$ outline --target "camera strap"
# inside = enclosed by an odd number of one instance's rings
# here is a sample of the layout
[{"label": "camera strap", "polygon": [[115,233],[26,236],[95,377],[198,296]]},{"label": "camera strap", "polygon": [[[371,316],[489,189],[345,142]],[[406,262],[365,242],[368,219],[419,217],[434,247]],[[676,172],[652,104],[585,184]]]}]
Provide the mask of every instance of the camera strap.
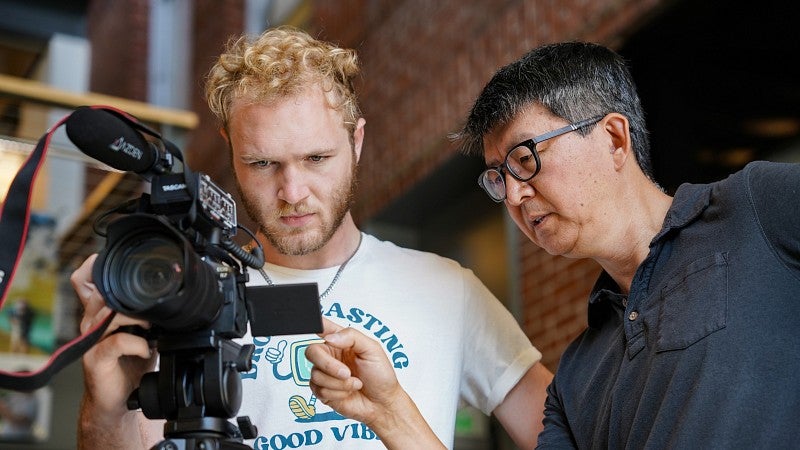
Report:
[{"label": "camera strap", "polygon": [[[0,248],[0,310],[4,303],[27,239],[30,216],[31,187],[37,176],[53,135],[57,128],[61,126],[71,114],[68,114],[44,134],[16,174],[9,188],[0,213],[0,234],[2,241]],[[116,313],[111,312],[106,318],[84,334],[63,345],[54,352],[44,366],[34,371],[22,372],[9,372],[0,370],[0,388],[22,391],[31,391],[44,386],[59,371],[79,358],[101,338]]]}]

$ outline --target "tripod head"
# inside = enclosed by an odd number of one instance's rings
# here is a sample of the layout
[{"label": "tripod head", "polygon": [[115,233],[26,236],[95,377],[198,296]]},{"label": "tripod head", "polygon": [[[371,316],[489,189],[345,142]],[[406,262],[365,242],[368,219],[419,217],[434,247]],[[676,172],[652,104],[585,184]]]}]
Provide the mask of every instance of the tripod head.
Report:
[{"label": "tripod head", "polygon": [[199,449],[248,449],[241,441],[256,437],[257,431],[246,416],[237,418],[239,427],[227,421],[236,415],[241,404],[242,388],[240,373],[251,370],[252,345],[241,346],[230,340],[222,338],[213,331],[208,330],[184,336],[166,335],[158,339],[157,346],[160,356],[160,371],[147,373],[143,376],[139,387],[129,396],[128,409],[140,409],[149,419],[167,419],[164,429],[164,440],[152,448],[160,450]]}]

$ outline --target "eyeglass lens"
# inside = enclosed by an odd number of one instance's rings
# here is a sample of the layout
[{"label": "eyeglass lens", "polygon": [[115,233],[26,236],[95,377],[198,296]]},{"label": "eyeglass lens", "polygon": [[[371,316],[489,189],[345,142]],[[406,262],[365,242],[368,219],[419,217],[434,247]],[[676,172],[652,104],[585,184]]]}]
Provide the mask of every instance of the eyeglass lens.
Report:
[{"label": "eyeglass lens", "polygon": [[495,169],[490,169],[483,172],[479,181],[481,186],[494,201],[502,201],[505,197],[505,186],[504,177],[502,173]]},{"label": "eyeglass lens", "polygon": [[506,165],[512,173],[514,177],[521,181],[525,181],[531,178],[537,171],[537,160],[534,156],[530,148],[526,145],[519,145],[511,150],[507,156]]},{"label": "eyeglass lens", "polygon": [[[530,148],[525,145],[519,145],[511,150],[508,155],[504,165],[513,177],[521,181],[526,181],[533,177],[537,172],[538,166],[538,162]],[[492,199],[499,202],[505,199],[506,195],[506,187],[504,175],[497,169],[489,169],[481,174],[480,184]]]}]

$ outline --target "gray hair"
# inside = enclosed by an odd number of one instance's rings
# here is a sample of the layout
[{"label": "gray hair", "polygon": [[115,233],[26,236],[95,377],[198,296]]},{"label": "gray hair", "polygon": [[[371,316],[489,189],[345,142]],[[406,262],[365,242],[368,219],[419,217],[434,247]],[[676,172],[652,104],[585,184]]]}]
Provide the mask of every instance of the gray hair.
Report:
[{"label": "gray hair", "polygon": [[[531,51],[518,60],[498,70],[482,91],[472,107],[464,127],[452,137],[461,144],[462,153],[481,156],[483,149],[483,138],[495,128],[507,124],[530,104],[538,104],[546,108],[553,114],[571,123],[593,117],[615,112],[622,114],[628,118],[635,158],[645,175],[653,181],[649,139],[642,107],[632,77],[624,59],[612,50],[598,44],[579,42],[564,42],[539,47]],[[591,131],[591,126],[576,131],[584,135]]]}]

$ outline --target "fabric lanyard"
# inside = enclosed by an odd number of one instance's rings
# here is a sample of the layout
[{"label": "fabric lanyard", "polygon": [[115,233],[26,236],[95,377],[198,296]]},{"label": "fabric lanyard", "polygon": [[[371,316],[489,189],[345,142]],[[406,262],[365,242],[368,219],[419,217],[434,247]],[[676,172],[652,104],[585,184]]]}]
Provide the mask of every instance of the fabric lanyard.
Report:
[{"label": "fabric lanyard", "polygon": [[[42,137],[17,173],[10,186],[0,213],[0,265],[0,309],[4,303],[27,239],[30,215],[31,187],[34,182],[56,129],[62,125],[71,114],[68,114],[57,123]],[[22,391],[32,391],[46,385],[54,375],[66,366],[79,358],[101,338],[116,314],[112,311],[106,318],[84,334],[59,347],[51,356],[45,365],[35,371],[21,372],[8,372],[0,369],[0,388]],[[114,112],[121,113],[113,108],[98,106],[97,108],[110,109]]]}]

